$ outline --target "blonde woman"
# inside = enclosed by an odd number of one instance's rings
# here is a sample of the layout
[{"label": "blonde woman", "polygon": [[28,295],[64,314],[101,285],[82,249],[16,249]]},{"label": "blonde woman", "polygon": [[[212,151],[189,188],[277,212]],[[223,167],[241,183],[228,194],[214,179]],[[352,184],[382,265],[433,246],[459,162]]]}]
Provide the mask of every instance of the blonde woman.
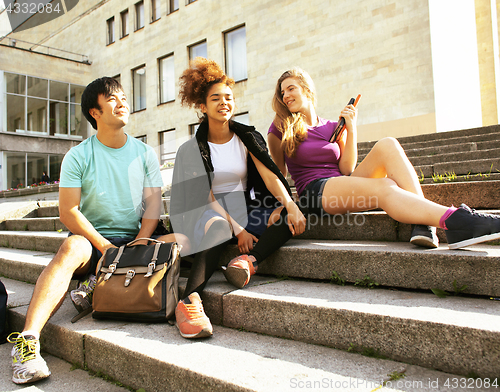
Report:
[{"label": "blonde woman", "polygon": [[345,119],[346,129],[338,141],[329,141],[338,122],[319,117],[316,112],[314,83],[306,72],[297,67],[283,73],[277,82],[272,104],[276,115],[268,133],[268,142],[273,159],[284,175],[288,169],[295,183],[302,205],[306,205],[311,213],[342,214],[381,208],[390,216],[399,222],[413,224],[411,242],[417,245],[430,248],[438,247],[435,227],[445,228],[450,249],[455,249],[486,241],[500,238],[500,219],[496,216],[477,213],[462,204],[459,208],[442,206],[424,198],[415,170],[397,140],[393,138],[385,138],[378,141],[357,167],[357,121],[358,109],[352,105],[347,105],[340,114]]}]

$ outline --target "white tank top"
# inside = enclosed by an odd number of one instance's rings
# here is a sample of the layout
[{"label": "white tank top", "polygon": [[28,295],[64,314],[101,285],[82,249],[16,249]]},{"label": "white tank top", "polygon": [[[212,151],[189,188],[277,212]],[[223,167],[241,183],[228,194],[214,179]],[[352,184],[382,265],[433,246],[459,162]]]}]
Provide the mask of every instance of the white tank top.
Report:
[{"label": "white tank top", "polygon": [[226,143],[222,144],[217,144],[208,142],[210,150],[212,163],[214,168],[214,177],[212,185],[212,189],[214,194],[231,192],[236,191],[245,191],[247,187],[247,158],[248,150],[240,139],[234,133],[232,139]]}]

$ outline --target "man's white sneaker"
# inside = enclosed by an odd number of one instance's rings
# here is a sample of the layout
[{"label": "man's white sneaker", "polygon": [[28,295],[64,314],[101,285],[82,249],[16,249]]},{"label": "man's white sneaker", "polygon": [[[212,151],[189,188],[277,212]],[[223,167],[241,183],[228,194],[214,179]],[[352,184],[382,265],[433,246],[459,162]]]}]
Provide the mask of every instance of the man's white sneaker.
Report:
[{"label": "man's white sneaker", "polygon": [[34,382],[49,377],[51,373],[49,370],[45,361],[40,354],[40,341],[33,336],[24,336],[20,333],[14,332],[9,335],[7,339],[9,343],[14,343],[11,353],[12,361],[12,368],[13,372],[12,381],[17,384],[24,384]]}]

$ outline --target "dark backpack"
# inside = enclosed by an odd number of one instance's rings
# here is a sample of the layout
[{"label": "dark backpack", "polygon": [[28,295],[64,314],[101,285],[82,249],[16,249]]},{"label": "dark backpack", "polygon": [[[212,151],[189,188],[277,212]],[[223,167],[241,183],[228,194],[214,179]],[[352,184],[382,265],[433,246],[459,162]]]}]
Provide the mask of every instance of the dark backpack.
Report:
[{"label": "dark backpack", "polygon": [[7,331],[7,299],[8,297],[6,289],[3,283],[0,280],[0,344],[6,343]]}]

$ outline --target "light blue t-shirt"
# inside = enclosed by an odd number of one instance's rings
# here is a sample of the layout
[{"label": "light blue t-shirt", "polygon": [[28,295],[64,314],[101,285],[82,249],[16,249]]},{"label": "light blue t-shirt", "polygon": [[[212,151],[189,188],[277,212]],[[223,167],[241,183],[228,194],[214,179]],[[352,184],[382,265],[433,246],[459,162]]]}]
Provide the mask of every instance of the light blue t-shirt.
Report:
[{"label": "light blue t-shirt", "polygon": [[59,186],[65,188],[81,188],[80,210],[99,233],[105,237],[135,237],[139,231],[142,207],[143,193],[143,188],[163,186],[157,156],[151,147],[136,139],[127,135],[127,140],[124,146],[118,149],[110,148],[104,145],[94,135],[69,150],[63,159]]}]

